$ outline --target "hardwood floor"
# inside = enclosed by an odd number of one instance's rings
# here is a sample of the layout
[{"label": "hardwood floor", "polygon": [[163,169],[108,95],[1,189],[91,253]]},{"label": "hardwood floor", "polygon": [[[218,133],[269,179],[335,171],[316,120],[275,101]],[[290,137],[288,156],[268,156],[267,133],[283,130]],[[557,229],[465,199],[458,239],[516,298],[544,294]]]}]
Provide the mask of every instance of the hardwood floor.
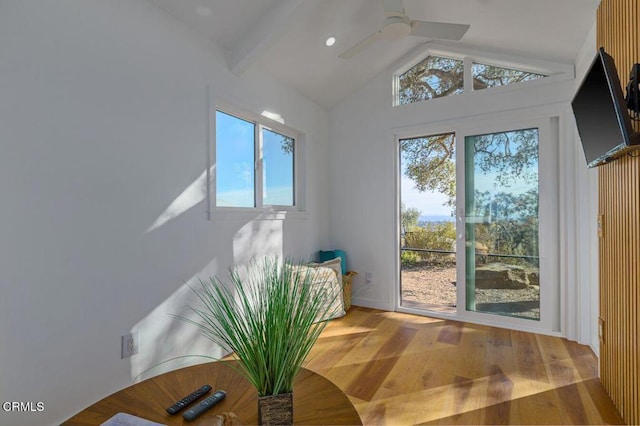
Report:
[{"label": "hardwood floor", "polygon": [[559,338],[398,313],[352,307],[346,316],[329,323],[305,362],[305,367],[330,379],[348,395],[366,425],[464,424],[624,424],[597,378],[597,360],[590,348]]}]

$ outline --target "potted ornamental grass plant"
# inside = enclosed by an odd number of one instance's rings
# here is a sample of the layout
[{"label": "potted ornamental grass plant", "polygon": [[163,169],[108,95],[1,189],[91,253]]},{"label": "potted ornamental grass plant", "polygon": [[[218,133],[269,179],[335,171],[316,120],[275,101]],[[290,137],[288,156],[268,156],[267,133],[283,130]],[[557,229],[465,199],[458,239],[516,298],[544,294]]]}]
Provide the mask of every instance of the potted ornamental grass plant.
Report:
[{"label": "potted ornamental grass plant", "polygon": [[289,261],[280,262],[276,259],[266,259],[261,262],[254,261],[247,266],[230,270],[229,286],[216,277],[201,282],[201,287],[194,290],[198,297],[198,304],[187,308],[195,314],[195,318],[177,317],[199,327],[204,336],[216,343],[233,351],[233,356],[237,361],[235,368],[258,390],[258,419],[261,424],[293,424],[293,384],[303,362],[325,326],[327,321],[319,320],[331,315],[334,295],[323,290],[316,277],[314,268],[294,264]]}]

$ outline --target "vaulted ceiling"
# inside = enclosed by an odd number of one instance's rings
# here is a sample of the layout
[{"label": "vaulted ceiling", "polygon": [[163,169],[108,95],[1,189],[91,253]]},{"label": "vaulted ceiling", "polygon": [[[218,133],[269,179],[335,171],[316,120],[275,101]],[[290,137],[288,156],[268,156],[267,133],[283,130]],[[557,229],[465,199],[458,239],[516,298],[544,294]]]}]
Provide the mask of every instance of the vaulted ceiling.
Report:
[{"label": "vaulted ceiling", "polygon": [[[435,40],[410,36],[398,41],[379,40],[350,59],[339,58],[340,54],[380,28],[385,17],[380,0],[149,0],[225,50],[229,69],[239,76],[250,67],[258,67],[324,107],[331,108],[374,76],[397,64],[399,59]],[[504,54],[572,65],[593,24],[599,0],[403,0],[406,15],[415,20],[470,24],[470,28],[460,42],[449,42],[459,48]],[[334,36],[337,40],[333,47],[324,46],[328,36]]]}]

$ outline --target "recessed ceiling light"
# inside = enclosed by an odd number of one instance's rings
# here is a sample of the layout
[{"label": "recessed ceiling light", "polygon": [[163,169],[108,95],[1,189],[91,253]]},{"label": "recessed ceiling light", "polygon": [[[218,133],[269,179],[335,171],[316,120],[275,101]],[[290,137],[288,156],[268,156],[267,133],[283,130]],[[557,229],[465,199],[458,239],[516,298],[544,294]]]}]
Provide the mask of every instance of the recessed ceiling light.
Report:
[{"label": "recessed ceiling light", "polygon": [[334,45],[336,41],[336,38],[332,36],[326,39],[325,44],[328,47],[330,47]]},{"label": "recessed ceiling light", "polygon": [[208,17],[212,15],[213,12],[212,9],[206,6],[200,6],[196,8],[196,13],[200,16],[204,17]]}]

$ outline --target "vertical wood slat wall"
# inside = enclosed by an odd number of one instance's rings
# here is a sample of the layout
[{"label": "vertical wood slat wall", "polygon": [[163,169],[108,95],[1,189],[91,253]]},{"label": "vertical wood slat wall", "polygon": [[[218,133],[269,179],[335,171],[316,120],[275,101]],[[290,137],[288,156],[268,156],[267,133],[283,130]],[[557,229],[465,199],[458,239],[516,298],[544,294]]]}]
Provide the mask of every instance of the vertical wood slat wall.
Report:
[{"label": "vertical wood slat wall", "polygon": [[[599,168],[599,212],[603,220],[603,234],[600,240],[600,316],[603,321],[603,339],[600,346],[600,370],[601,382],[627,424],[640,424],[640,336],[640,197],[640,158],[625,156]],[[626,86],[632,65],[640,60],[640,0],[602,0],[597,13],[597,39],[598,47],[602,46],[614,58],[622,85]],[[632,152],[636,156],[640,151]],[[639,127],[634,122],[637,131]]]}]

